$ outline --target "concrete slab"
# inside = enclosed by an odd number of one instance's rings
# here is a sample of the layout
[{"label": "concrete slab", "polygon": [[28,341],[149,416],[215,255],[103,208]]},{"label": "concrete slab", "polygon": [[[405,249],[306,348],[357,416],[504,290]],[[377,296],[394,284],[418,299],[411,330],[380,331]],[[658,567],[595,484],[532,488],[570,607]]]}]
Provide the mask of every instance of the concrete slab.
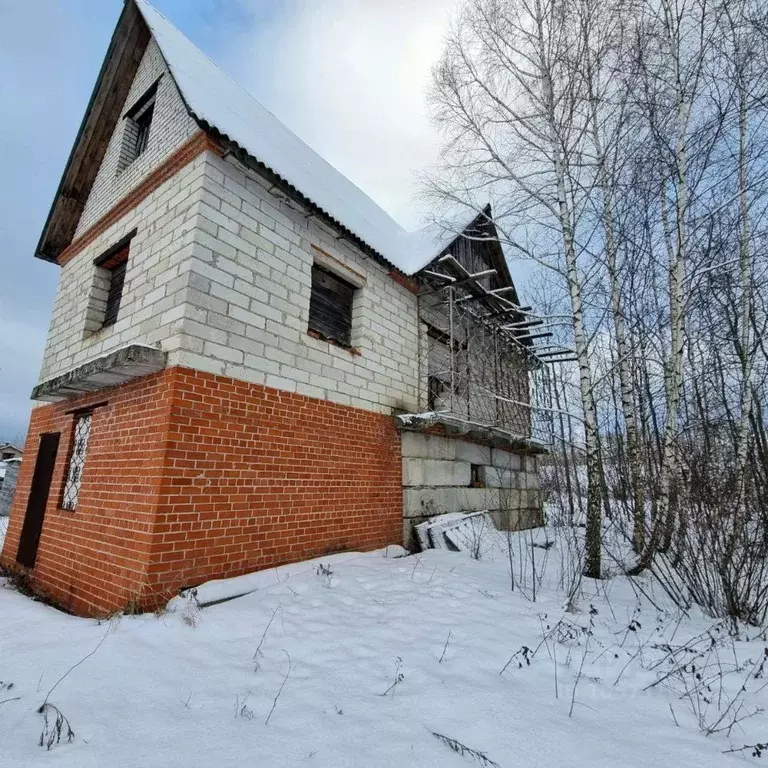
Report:
[{"label": "concrete slab", "polygon": [[405,413],[394,416],[396,427],[403,432],[411,432],[424,433],[438,427],[447,437],[462,438],[494,446],[502,446],[527,454],[544,454],[550,452],[547,446],[529,436],[516,434],[503,429],[469,421],[447,413],[428,412],[419,414]]},{"label": "concrete slab", "polygon": [[494,545],[496,529],[493,519],[488,511],[482,511],[464,516],[462,520],[458,521],[447,527],[443,535],[448,543],[460,551],[466,551],[479,560],[491,551]]},{"label": "concrete slab", "polygon": [[430,516],[452,512],[466,512],[490,509],[498,509],[500,505],[500,489],[484,488],[465,488],[443,487],[441,488],[404,488],[404,516],[410,518]]},{"label": "concrete slab", "polygon": [[409,487],[469,486],[471,477],[470,463],[448,460],[417,458],[410,457],[402,459],[403,479],[403,485]]},{"label": "concrete slab", "polygon": [[142,345],[129,345],[78,367],[66,373],[39,384],[33,389],[31,399],[50,402],[58,402],[105,388],[119,385],[166,368],[167,354],[159,349]]},{"label": "concrete slab", "polygon": [[493,448],[490,463],[497,468],[518,471],[523,467],[524,457],[512,452]]},{"label": "concrete slab", "polygon": [[443,459],[447,460],[456,458],[456,445],[457,441],[440,436],[424,434],[413,432],[403,432],[401,436],[401,449],[403,457],[412,457],[438,459]]},{"label": "concrete slab", "polygon": [[491,447],[480,445],[460,440],[455,440],[456,446],[456,458],[468,462],[472,464],[487,465],[491,463]]}]

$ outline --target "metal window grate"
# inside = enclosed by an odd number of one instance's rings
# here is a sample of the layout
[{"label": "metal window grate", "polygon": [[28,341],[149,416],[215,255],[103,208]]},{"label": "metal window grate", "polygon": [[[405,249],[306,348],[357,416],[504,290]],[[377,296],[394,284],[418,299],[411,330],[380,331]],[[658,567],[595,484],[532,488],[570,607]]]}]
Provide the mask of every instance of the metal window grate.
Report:
[{"label": "metal window grate", "polygon": [[74,511],[77,507],[91,428],[92,418],[92,413],[87,413],[78,418],[75,428],[73,448],[69,463],[61,508]]}]

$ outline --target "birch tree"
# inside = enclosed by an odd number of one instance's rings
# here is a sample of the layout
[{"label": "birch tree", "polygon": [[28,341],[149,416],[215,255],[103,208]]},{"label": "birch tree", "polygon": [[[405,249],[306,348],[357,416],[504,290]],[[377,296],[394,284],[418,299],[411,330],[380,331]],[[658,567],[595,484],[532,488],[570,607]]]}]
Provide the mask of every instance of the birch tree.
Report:
[{"label": "birch tree", "polygon": [[[467,0],[435,71],[431,105],[446,140],[441,171],[428,185],[441,208],[481,210],[490,200],[500,237],[509,254],[529,259],[550,276],[540,284],[560,293],[550,304],[567,303],[578,370],[551,377],[551,399],[561,418],[550,418],[551,433],[566,447],[582,441],[586,457],[587,575],[601,576],[601,502],[613,520],[621,508],[621,526],[636,553],[609,553],[632,574],[648,568],[682,604],[694,600],[711,613],[757,622],[765,618],[768,599],[768,438],[764,405],[768,398],[768,68],[768,9],[758,0]],[[577,455],[563,451],[564,492],[579,496],[561,504],[570,519],[581,506]],[[606,493],[602,459],[629,489],[620,505]],[[573,431],[573,391],[578,392],[579,427]]]},{"label": "birch tree", "polygon": [[622,232],[615,219],[615,196],[620,187],[623,168],[631,162],[636,152],[635,136],[638,129],[637,120],[629,101],[634,82],[626,62],[625,39],[630,32],[625,19],[629,9],[623,2],[611,3],[598,0],[582,0],[574,6],[584,47],[583,60],[577,63],[584,76],[584,96],[589,142],[585,150],[585,163],[594,167],[596,220],[602,231],[602,248],[609,286],[610,304],[616,348],[616,364],[620,394],[620,407],[626,432],[632,518],[634,522],[633,543],[638,553],[644,549],[645,533],[645,483],[631,372],[634,355],[627,330],[622,270],[619,261]]},{"label": "birch tree", "polygon": [[705,0],[652,0],[643,5],[635,24],[635,57],[643,90],[640,105],[652,144],[651,160],[658,167],[660,182],[658,189],[661,233],[667,257],[669,344],[664,358],[665,405],[666,417],[652,530],[635,570],[647,567],[656,551],[668,548],[675,519],[672,490],[679,485],[679,466],[677,459],[680,407],[683,386],[686,318],[686,275],[691,222],[689,203],[691,180],[690,154],[693,146],[701,156],[709,149],[708,118],[698,107],[705,88],[705,72],[716,26]]}]

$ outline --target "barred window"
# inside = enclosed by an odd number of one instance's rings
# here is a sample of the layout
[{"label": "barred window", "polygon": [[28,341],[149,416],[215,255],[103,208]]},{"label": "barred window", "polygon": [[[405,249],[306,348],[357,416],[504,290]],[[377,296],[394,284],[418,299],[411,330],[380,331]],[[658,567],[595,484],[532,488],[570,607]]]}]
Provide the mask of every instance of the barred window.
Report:
[{"label": "barred window", "polygon": [[74,511],[78,504],[83,472],[86,458],[93,414],[89,412],[78,417],[75,427],[72,451],[69,462],[61,507],[68,510]]}]

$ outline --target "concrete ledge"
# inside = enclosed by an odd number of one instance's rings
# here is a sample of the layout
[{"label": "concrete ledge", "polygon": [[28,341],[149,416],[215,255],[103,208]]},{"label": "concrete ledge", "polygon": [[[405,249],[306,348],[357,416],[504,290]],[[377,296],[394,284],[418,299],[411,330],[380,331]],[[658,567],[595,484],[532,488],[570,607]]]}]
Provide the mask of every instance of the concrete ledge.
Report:
[{"label": "concrete ledge", "polygon": [[400,414],[395,416],[396,427],[402,432],[423,432],[437,428],[445,435],[449,437],[462,437],[472,440],[478,440],[488,445],[530,454],[545,454],[549,452],[547,446],[529,437],[520,436],[499,428],[466,421],[446,413],[429,412],[418,414]]},{"label": "concrete ledge", "polygon": [[32,390],[31,399],[49,402],[57,402],[106,388],[116,386],[166,368],[167,354],[159,349],[142,345],[129,345],[80,366],[71,371],[39,384]]}]

